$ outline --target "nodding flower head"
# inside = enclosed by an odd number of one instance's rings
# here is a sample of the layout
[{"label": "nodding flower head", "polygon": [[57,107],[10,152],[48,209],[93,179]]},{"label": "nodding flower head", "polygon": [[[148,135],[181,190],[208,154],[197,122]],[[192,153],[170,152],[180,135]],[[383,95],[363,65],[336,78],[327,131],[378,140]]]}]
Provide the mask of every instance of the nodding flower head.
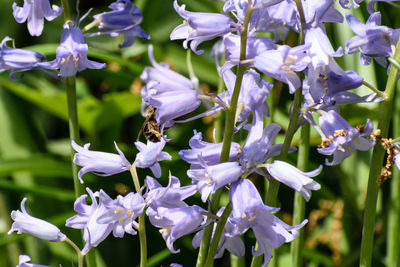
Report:
[{"label": "nodding flower head", "polygon": [[100,69],[105,67],[105,63],[99,63],[94,61],[88,60],[87,56],[88,52],[88,47],[84,40],[84,37],[81,30],[77,27],[70,23],[66,23],[64,26],[64,30],[62,35],[60,44],[56,52],[56,59],[53,61],[40,64],[40,66],[50,69],[60,69],[59,75],[64,77],[73,76],[78,72],[85,70],[86,68],[95,69]]}]

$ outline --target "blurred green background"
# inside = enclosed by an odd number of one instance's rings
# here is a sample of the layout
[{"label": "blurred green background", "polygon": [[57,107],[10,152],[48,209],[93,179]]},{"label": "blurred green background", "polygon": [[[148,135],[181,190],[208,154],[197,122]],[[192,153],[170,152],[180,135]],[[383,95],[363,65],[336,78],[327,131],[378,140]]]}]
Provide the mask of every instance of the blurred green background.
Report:
[{"label": "blurred green background", "polygon": [[[76,266],[76,255],[67,244],[46,242],[26,235],[6,235],[11,226],[10,212],[19,208],[20,203],[24,196],[28,196],[27,207],[31,214],[55,224],[74,241],[80,244],[80,231],[64,227],[65,220],[74,215],[73,208],[74,196],[71,170],[65,87],[63,83],[39,71],[29,71],[20,82],[12,82],[5,71],[0,76],[0,267],[16,266],[20,254],[30,254],[33,263],[55,266]],[[114,139],[131,162],[135,159],[136,149],[134,145],[143,120],[140,114],[140,89],[142,85],[139,77],[144,67],[150,65],[147,53],[147,44],[155,45],[155,59],[169,63],[171,68],[187,76],[186,53],[179,41],[170,42],[169,35],[173,28],[182,23],[182,18],[175,13],[172,0],[135,1],[145,17],[141,26],[151,37],[149,41],[140,39],[130,48],[117,49],[123,39],[104,36],[87,39],[91,59],[107,63],[107,68],[100,70],[87,70],[78,74],[77,87],[79,122],[81,129],[81,144],[91,143],[91,150],[115,152]],[[337,167],[326,167],[316,179],[322,186],[321,190],[314,192],[305,212],[309,222],[306,228],[304,251],[304,266],[356,266],[358,262],[362,223],[362,213],[369,167],[369,153],[357,153]],[[43,34],[39,37],[30,37],[25,24],[17,24],[12,16],[12,1],[4,0],[0,2],[0,38],[7,36],[13,37],[17,48],[27,48],[45,54],[48,60],[54,59],[61,33],[63,20],[62,16],[51,22],[46,21]],[[172,160],[161,162],[163,176],[159,181],[165,186],[168,182],[168,171],[180,178],[182,184],[189,184],[190,180],[185,173],[189,165],[178,157],[178,150],[187,148],[194,129],[202,132],[205,140],[212,141],[213,118],[209,117],[182,125],[177,125],[167,131],[168,137],[172,139],[164,149],[172,155]],[[167,266],[175,261],[186,266],[193,266],[198,252],[191,247],[191,235],[180,239],[174,245],[182,251],[178,254],[170,254],[160,233],[147,222],[149,266]],[[96,253],[99,266],[137,266],[139,262],[139,242],[137,236],[126,235],[123,239],[109,237],[90,253]],[[373,266],[384,266],[387,234],[387,219],[391,180],[382,185],[382,193],[379,200]],[[109,177],[99,177],[89,174],[84,175],[85,185],[93,190],[103,189],[112,197],[132,191],[133,187],[129,172]],[[213,40],[200,45],[207,50],[202,56],[192,55],[194,70],[205,90],[216,91],[219,79],[213,61],[209,54]],[[277,141],[282,142],[288,123],[288,111],[292,98],[285,86],[277,82],[269,99],[273,115],[271,120],[281,125],[283,129]],[[359,55],[346,55],[337,62],[346,70],[355,70],[369,82],[383,90],[386,80],[386,70],[379,66],[362,67],[359,63]],[[341,108],[342,114],[354,126],[365,122],[367,117],[376,122],[378,105],[361,104]],[[281,210],[279,215],[285,222],[290,223],[293,206],[293,191],[281,185],[279,196]],[[344,46],[345,41],[353,35],[345,22],[340,25],[327,25],[327,31],[335,47]],[[218,12],[224,3],[205,0],[178,1],[186,4],[189,11]],[[399,27],[399,10],[388,5],[380,4],[384,25],[395,28]],[[111,1],[81,1],[80,8],[81,14],[93,7],[92,15],[106,11]],[[290,266],[289,246],[285,245],[278,252],[280,256],[278,266]],[[256,239],[250,231],[243,237],[247,244],[245,262],[249,263],[251,259],[251,247]],[[326,160],[313,149],[310,153],[310,169],[314,169]],[[350,11],[361,20],[369,18],[364,5],[360,10]],[[230,266],[230,257],[226,252],[224,257],[216,262],[215,266]],[[264,178],[254,176],[253,180],[263,194],[264,188]],[[198,194],[188,199],[188,203],[203,205]],[[320,137],[313,131],[311,143],[315,146],[320,143]],[[244,142],[247,132],[242,130],[235,138],[239,142]],[[152,174],[139,168],[140,179]],[[296,152],[289,156],[291,163],[296,163]],[[369,91],[360,87],[359,92],[365,94]],[[92,20],[87,19],[81,23],[82,27]],[[205,108],[200,108],[195,113],[201,113]],[[60,5],[59,0],[50,3]],[[298,142],[297,135],[294,140],[295,146]]]}]

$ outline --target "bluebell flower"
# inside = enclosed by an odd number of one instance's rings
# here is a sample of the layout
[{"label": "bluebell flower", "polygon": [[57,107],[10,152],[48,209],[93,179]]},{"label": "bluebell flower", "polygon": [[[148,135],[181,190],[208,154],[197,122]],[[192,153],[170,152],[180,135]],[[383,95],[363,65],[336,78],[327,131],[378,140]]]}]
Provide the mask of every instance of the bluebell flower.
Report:
[{"label": "bluebell flower", "polygon": [[72,146],[77,153],[74,156],[73,163],[83,167],[78,174],[79,180],[83,183],[82,177],[85,173],[89,172],[93,172],[97,175],[104,176],[108,176],[129,170],[131,165],[122,152],[115,143],[115,147],[118,152],[118,154],[94,151],[89,151],[90,144],[86,144],[82,147],[78,145],[72,140]]},{"label": "bluebell flower", "polygon": [[56,60],[49,62],[45,62],[40,65],[45,68],[52,69],[60,69],[59,75],[64,77],[73,76],[78,72],[85,70],[86,68],[95,69],[100,69],[105,67],[105,63],[99,63],[94,61],[88,60],[87,56],[88,52],[88,47],[84,40],[82,32],[78,27],[73,26],[70,24],[65,24],[63,33],[61,37],[61,41],[59,46],[56,52]]},{"label": "bluebell flower", "polygon": [[140,152],[136,156],[134,163],[136,167],[141,168],[150,168],[155,176],[158,178],[161,176],[161,168],[158,162],[164,160],[171,160],[171,156],[166,152],[162,151],[166,143],[165,136],[160,141],[155,143],[148,140],[146,145],[139,141],[134,144]]},{"label": "bluebell flower", "polygon": [[24,23],[27,19],[28,23],[28,27],[29,33],[33,36],[40,36],[43,30],[44,20],[45,17],[49,22],[59,16],[62,12],[62,8],[55,5],[50,6],[49,0],[24,0],[23,7],[18,7],[16,3],[13,3],[13,15],[18,23]]},{"label": "bluebell flower", "polygon": [[394,162],[396,166],[399,170],[400,172],[400,155],[399,150],[400,150],[398,142],[396,145],[395,143],[396,152],[395,150]]},{"label": "bluebell flower", "polygon": [[41,239],[50,241],[55,242],[59,242],[65,240],[66,235],[61,232],[59,228],[52,224],[46,221],[37,218],[32,216],[26,211],[25,204],[27,198],[25,197],[21,203],[21,211],[15,210],[11,212],[11,217],[14,221],[11,228],[8,232],[9,236],[12,232],[17,231],[18,234],[25,233]]},{"label": "bluebell flower", "polygon": [[303,71],[307,66],[310,62],[310,59],[306,52],[310,45],[303,45],[291,48],[290,46],[283,45],[274,50],[268,50],[255,57],[254,66],[260,71],[273,78],[281,81],[288,84],[290,93],[294,93],[295,90],[300,87],[301,83],[299,78],[296,74],[296,72]]},{"label": "bluebell flower", "polygon": [[192,206],[189,206],[173,208],[168,208],[160,207],[157,209],[157,213],[149,215],[149,219],[152,225],[156,227],[161,228],[159,231],[162,235],[164,239],[169,250],[173,253],[177,253],[181,250],[174,250],[173,244],[177,239],[188,234],[198,231],[202,228],[205,220],[205,216],[203,214],[207,212],[200,207],[196,205]]},{"label": "bluebell flower", "polygon": [[[282,148],[282,144],[273,145],[274,142],[278,134],[281,129],[280,126],[274,123],[269,124],[268,126],[264,128],[263,115],[261,112],[257,111],[254,114],[252,124],[250,125],[246,125],[245,127],[249,132],[243,147],[241,155],[241,165],[245,167],[246,169],[250,169],[258,165],[264,163],[268,159],[275,156],[279,155]],[[290,153],[296,149],[294,147],[290,147]]]},{"label": "bluebell flower", "polygon": [[374,13],[375,12],[374,5],[377,2],[392,2],[397,0],[372,0],[368,2],[367,5],[367,9],[370,14]]},{"label": "bluebell flower", "polygon": [[37,264],[29,263],[27,262],[31,261],[31,258],[27,255],[20,255],[19,258],[19,264],[15,267],[49,267],[51,266]]},{"label": "bluebell flower", "polygon": [[[112,232],[113,228],[113,224],[103,224],[98,222],[99,217],[107,211],[103,204],[97,200],[99,196],[99,192],[93,193],[88,187],[86,189],[91,199],[91,204],[89,205],[87,204],[86,199],[87,195],[86,194],[79,197],[74,203],[74,209],[78,214],[66,220],[66,226],[76,229],[84,229],[83,234],[83,240],[85,241],[85,245],[82,251],[83,255],[87,254],[92,247],[96,247]],[[105,195],[104,191],[102,194]]]},{"label": "bluebell flower", "polygon": [[272,256],[272,250],[279,247],[284,243],[290,242],[299,235],[298,231],[308,220],[304,220],[301,224],[294,226],[288,225],[270,213],[280,210],[277,208],[270,207],[264,204],[260,195],[253,183],[247,179],[241,179],[231,185],[229,194],[232,204],[232,211],[231,216],[229,219],[232,224],[236,226],[236,230],[241,234],[245,233],[248,229],[252,228],[259,246],[258,252],[253,249],[253,255],[256,256],[264,254],[264,266],[269,262]]},{"label": "bluebell flower", "polygon": [[131,192],[124,196],[118,195],[116,199],[110,198],[104,191],[100,191],[99,196],[100,201],[103,206],[104,204],[104,209],[97,219],[97,223],[101,224],[105,224],[112,228],[113,236],[116,237],[122,238],[125,232],[134,236],[137,232],[134,228],[138,229],[139,225],[135,220],[139,215],[143,213],[145,205],[144,199],[140,194]]},{"label": "bluebell flower", "polygon": [[330,110],[319,117],[319,125],[320,129],[317,129],[321,135],[322,141],[318,149],[318,152],[324,155],[333,155],[333,158],[331,162],[326,159],[325,165],[336,165],[342,162],[346,158],[353,154],[355,150],[368,151],[375,145],[375,140],[369,138],[373,131],[373,124],[368,118],[365,126],[359,126],[355,129],[334,110]]},{"label": "bluebell flower", "polygon": [[[260,110],[265,116],[269,116],[269,112],[267,102],[266,104],[266,99],[272,89],[273,85],[260,78],[260,75],[254,70],[250,69],[244,73],[237,105],[238,111],[237,121],[242,122],[247,122],[249,115],[256,110]],[[227,88],[228,94],[230,99],[233,94],[235,84],[236,76],[231,70],[228,70],[223,73],[223,78]]]},{"label": "bluebell flower", "polygon": [[306,201],[309,201],[311,194],[311,190],[320,190],[320,184],[310,178],[317,176],[322,170],[322,165],[318,166],[320,167],[310,172],[303,172],[298,169],[290,164],[283,161],[276,160],[272,163],[264,164],[269,174],[276,180],[292,188],[297,191],[303,196]]},{"label": "bluebell flower", "polygon": [[170,36],[170,40],[185,39],[183,46],[186,50],[188,46],[188,42],[191,42],[190,45],[191,50],[197,54],[201,54],[204,50],[197,50],[198,45],[204,41],[212,39],[219,36],[222,36],[236,29],[230,26],[237,26],[234,22],[228,15],[222,14],[210,13],[194,12],[190,12],[185,10],[185,5],[179,6],[176,0],[174,2],[174,7],[177,13],[184,19],[184,23],[176,27],[172,32]]},{"label": "bluebell flower", "polygon": [[134,6],[130,0],[118,0],[108,6],[113,11],[106,12],[92,16],[96,20],[92,23],[99,23],[98,28],[99,32],[97,33],[85,35],[90,37],[104,34],[108,34],[113,37],[122,34],[124,35],[124,42],[119,46],[120,48],[127,47],[131,46],[134,42],[136,36],[147,39],[150,39],[150,36],[138,25],[143,21],[143,17],[139,9],[135,6]]},{"label": "bluebell flower", "polygon": [[310,1],[302,1],[302,5],[304,13],[305,19],[305,29],[320,27],[323,28],[323,24],[327,22],[330,23],[343,23],[343,15],[339,11],[334,8],[334,0],[312,0]]},{"label": "bluebell flower", "polygon": [[9,37],[5,37],[0,44],[0,73],[6,70],[10,70],[10,78],[15,81],[19,80],[19,78],[15,77],[15,73],[30,70],[38,67],[38,63],[44,60],[45,56],[39,53],[33,51],[22,49],[18,49],[7,46],[7,42],[13,40]]},{"label": "bluebell flower", "polygon": [[165,208],[181,207],[188,206],[183,200],[197,192],[196,185],[190,185],[181,187],[180,182],[178,178],[170,175],[169,179],[169,183],[167,187],[162,187],[157,180],[149,176],[146,177],[145,183],[147,190],[144,196],[146,204],[149,207],[146,211],[148,215],[150,211],[155,212],[158,207],[167,207]]},{"label": "bluebell flower", "polygon": [[[221,163],[214,165],[209,165],[203,162],[201,168],[189,169],[187,172],[188,177],[192,179],[193,183],[196,183],[201,196],[202,201],[205,202],[210,194],[215,193],[216,190],[225,186],[239,179],[239,178],[243,173],[242,167],[240,166],[238,162],[227,162]],[[201,156],[199,156],[199,157],[201,161]]]},{"label": "bluebell flower", "polygon": [[351,30],[357,35],[346,41],[346,53],[350,54],[358,52],[361,52],[360,60],[363,65],[367,65],[371,63],[371,56],[381,65],[386,66],[386,62],[385,57],[391,57],[393,53],[392,46],[396,45],[400,31],[400,30],[394,30],[385,26],[381,26],[381,15],[378,11],[370,15],[365,25],[349,14],[346,15],[346,19]]},{"label": "bluebell flower", "polygon": [[[192,149],[182,150],[179,153],[180,157],[185,161],[195,166],[199,166],[202,164],[199,160],[199,154],[205,163],[209,165],[219,164],[220,160],[222,148],[222,143],[211,143],[202,141],[202,136],[201,132],[194,131],[194,136],[189,140],[189,144]],[[229,162],[237,159],[240,153],[241,149],[239,144],[232,141],[230,149]]]},{"label": "bluebell flower", "polygon": [[[238,257],[244,256],[245,252],[245,248],[244,243],[240,237],[240,235],[237,230],[236,231],[237,226],[233,225],[228,218],[223,230],[217,249],[217,254],[216,252],[215,258],[221,258],[223,255],[226,248],[231,254],[232,254]],[[197,232],[193,238],[192,243],[193,247],[196,248],[200,247],[204,232],[204,228],[201,231]],[[225,208],[223,207],[217,212],[216,216],[221,216]],[[213,232],[211,237],[213,238],[215,232],[216,224],[214,224]]]},{"label": "bluebell flower", "polygon": [[[226,62],[219,72],[222,73],[234,66],[239,65],[240,61],[240,36],[235,34],[229,33],[223,37],[223,43],[225,47],[224,54],[225,52],[225,60]],[[258,55],[264,51],[274,49],[276,46],[270,38],[264,37],[249,36],[247,40],[246,47],[246,60],[254,59]],[[249,66],[253,66],[253,62],[250,61],[247,65]]]}]

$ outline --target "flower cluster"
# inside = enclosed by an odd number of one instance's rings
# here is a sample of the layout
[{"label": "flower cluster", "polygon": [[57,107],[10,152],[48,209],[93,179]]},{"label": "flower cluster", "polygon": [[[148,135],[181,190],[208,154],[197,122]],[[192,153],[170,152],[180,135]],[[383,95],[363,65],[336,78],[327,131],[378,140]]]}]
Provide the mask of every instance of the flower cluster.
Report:
[{"label": "flower cluster", "polygon": [[[362,64],[370,64],[373,59],[383,66],[387,65],[386,59],[393,56],[393,47],[397,42],[400,31],[381,25],[381,14],[373,10],[373,1],[367,6],[371,14],[365,25],[349,14],[345,18],[334,6],[334,0],[225,0],[222,13],[191,12],[175,0],[172,7],[185,20],[171,31],[170,40],[183,40],[183,47],[199,55],[205,51],[199,48],[206,40],[220,39],[213,48],[217,70],[224,88],[217,93],[202,91],[193,71],[189,71],[190,79],[176,72],[167,63],[155,61],[152,44],[147,49],[152,66],[144,68],[140,78],[144,85],[141,90],[142,114],[147,116],[141,131],[148,140],[144,143],[137,140],[134,144],[139,151],[132,163],[115,143],[116,153],[89,150],[90,144],[82,146],[72,141],[72,147],[76,152],[72,163],[82,167],[78,174],[80,182],[84,184],[83,176],[89,172],[99,176],[110,176],[127,171],[131,173],[136,191],[112,198],[103,189],[93,192],[88,186],[86,194],[76,198],[74,209],[78,214],[68,219],[65,226],[83,230],[84,247],[80,253],[85,255],[110,235],[121,239],[125,234],[145,236],[145,214],[153,226],[158,229],[171,253],[180,252],[174,246],[175,240],[193,233],[192,245],[199,248],[210,232],[212,244],[218,242],[216,251],[207,257],[220,258],[226,250],[239,257],[245,256],[245,246],[242,237],[251,228],[259,246],[252,251],[253,256],[264,255],[264,267],[272,258],[273,250],[295,239],[308,219],[289,225],[274,215],[279,210],[274,201],[264,202],[254,182],[258,179],[269,181],[271,189],[278,182],[300,193],[306,202],[311,199],[312,191],[321,189],[321,185],[313,179],[322,171],[322,165],[311,171],[302,170],[285,161],[288,154],[297,150],[291,144],[294,133],[303,123],[309,123],[322,138],[316,152],[326,156],[325,165],[338,165],[357,150],[368,151],[376,144],[377,135],[371,120],[367,119],[365,125],[351,126],[339,112],[340,105],[383,101],[385,94],[374,88],[373,93],[362,96],[350,91],[368,83],[354,71],[342,69],[334,59],[359,51]],[[110,11],[93,16],[94,21],[82,29],[86,32],[96,26],[98,32],[84,34],[79,25],[85,17],[65,23],[60,45],[53,61],[45,61],[44,55],[31,51],[13,48],[6,45],[10,38],[6,37],[0,45],[0,71],[10,70],[12,79],[15,73],[38,68],[57,70],[59,76],[68,77],[86,69],[101,69],[106,65],[87,59],[89,48],[84,38],[105,35],[115,36],[123,35],[124,41],[119,47],[131,46],[136,36],[149,39],[149,35],[141,28],[142,14],[129,0],[118,0],[109,6]],[[160,162],[173,159],[164,149],[168,142],[167,130],[175,125],[209,115],[214,115],[223,110],[227,114],[223,142],[209,142],[195,129],[186,149],[179,151],[179,157],[190,165],[186,171],[190,185],[180,186],[186,182],[169,174],[169,183],[164,187],[156,178],[163,176]],[[282,128],[276,122],[265,123],[270,111],[266,101],[275,86],[263,79],[265,75],[281,84],[299,101],[292,105],[289,114],[290,122],[283,144],[276,141]],[[42,239],[52,241],[69,240],[56,226],[28,214],[25,208],[26,197],[21,204],[21,211],[13,211],[11,217],[15,221],[9,232],[27,233]],[[19,24],[27,20],[30,34],[37,37],[43,31],[43,19],[52,20],[61,14],[62,9],[56,6],[50,7],[48,0],[32,1],[25,0],[23,8],[14,5],[14,15]],[[345,48],[334,48],[326,34],[325,23],[342,23],[346,21],[355,36],[346,41]],[[391,160],[388,169],[395,165],[400,168],[400,160],[398,142],[390,145]],[[281,43],[290,31],[299,33],[301,43],[296,46]],[[212,203],[208,209],[195,204],[190,205],[185,200],[198,192],[203,203]],[[358,8],[361,0],[348,1],[342,0],[339,4],[344,8]],[[140,180],[135,168],[149,169],[155,178],[148,176]],[[219,199],[220,193],[226,194],[230,204],[223,206],[213,200]],[[186,118],[180,118],[195,112],[204,102],[206,111]],[[21,266],[31,259],[23,254],[20,258]],[[234,143],[232,136],[240,131],[241,135]],[[273,39],[264,37],[267,32]]]}]

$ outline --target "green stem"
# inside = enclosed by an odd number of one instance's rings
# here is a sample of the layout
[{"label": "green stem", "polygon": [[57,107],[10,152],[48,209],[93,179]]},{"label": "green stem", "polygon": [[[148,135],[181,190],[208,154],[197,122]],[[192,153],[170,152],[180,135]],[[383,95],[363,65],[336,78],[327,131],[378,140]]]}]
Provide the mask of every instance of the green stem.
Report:
[{"label": "green stem", "polygon": [[[141,254],[140,261],[140,267],[146,267],[147,265],[147,241],[146,237],[145,220],[145,212],[143,212],[139,217],[139,226],[138,231],[140,242],[140,256]],[[136,192],[140,195],[142,195],[139,180],[137,175],[136,166],[132,165],[130,169],[130,171],[134,184]]]},{"label": "green stem", "polygon": [[[371,267],[373,242],[373,238],[375,223],[377,198],[379,186],[376,182],[377,179],[380,174],[385,153],[384,149],[379,144],[374,147],[371,161],[371,165],[368,182],[367,192],[364,215],[362,237],[360,263],[360,267]],[[381,131],[381,136],[387,137],[390,123],[397,76],[399,71],[397,68],[391,67],[386,86],[385,92],[387,99],[381,102],[380,107],[378,127]],[[396,61],[400,61],[400,41],[398,41],[393,57]]]},{"label": "green stem", "polygon": [[83,259],[84,255],[81,252],[77,245],[72,241],[68,238],[65,238],[64,241],[70,245],[76,252],[78,255],[78,267],[83,267]]},{"label": "green stem", "polygon": [[64,17],[65,22],[71,21],[71,16],[69,4],[68,0],[61,0],[63,9]]},{"label": "green stem", "polygon": [[369,83],[365,81],[362,81],[363,86],[364,85],[374,92],[379,96],[385,99],[387,98],[385,97],[387,97],[385,93],[379,90]]},{"label": "green stem", "polygon": [[[299,147],[297,166],[301,171],[307,171],[308,167],[309,152],[310,142],[310,125],[307,123],[302,126],[301,131],[301,141]],[[292,241],[291,246],[291,255],[292,261],[291,266],[296,267],[302,266],[302,249],[304,245],[303,240],[304,230],[300,228],[298,237]],[[299,224],[303,221],[305,214],[305,201],[303,197],[299,192],[295,192],[294,208],[293,221],[293,225]]]},{"label": "green stem", "polygon": [[[224,131],[223,140],[220,162],[224,162],[228,161],[229,157],[234,128],[237,105],[243,77],[246,67],[239,63],[237,68],[236,79],[232,96],[229,108],[227,111]],[[213,224],[208,225],[205,229],[200,247],[196,265],[196,267],[210,266],[212,265],[221,234],[231,210],[231,203],[229,203],[225,209],[223,214],[217,225],[213,240],[210,249],[208,250],[212,234]],[[247,36],[250,19],[253,9],[251,5],[251,1],[249,0],[248,7],[246,12],[241,35],[240,60],[241,61],[246,59]],[[211,205],[215,213],[219,205],[219,202],[222,191],[222,189],[218,189],[211,199]],[[204,265],[205,260],[210,265]],[[216,231],[221,229],[221,233]]]},{"label": "green stem", "polygon": [[[390,186],[390,199],[388,219],[387,240],[387,266],[398,266],[399,263],[400,241],[398,234],[400,230],[400,224],[399,226],[400,216],[400,206],[399,202],[400,196],[400,173],[395,166],[393,168],[393,173]],[[395,101],[394,108],[392,126],[394,136],[400,136],[400,95],[398,92],[395,97]]]},{"label": "green stem", "polygon": [[[67,92],[68,118],[69,118],[69,130],[70,140],[79,143],[80,139],[79,130],[78,120],[77,107],[76,94],[75,77],[67,77],[65,80],[66,84]],[[84,194],[84,188],[81,184],[78,178],[78,166],[72,163],[73,176],[74,184],[75,196],[78,197]],[[71,158],[73,159],[75,152],[71,145]]]}]

